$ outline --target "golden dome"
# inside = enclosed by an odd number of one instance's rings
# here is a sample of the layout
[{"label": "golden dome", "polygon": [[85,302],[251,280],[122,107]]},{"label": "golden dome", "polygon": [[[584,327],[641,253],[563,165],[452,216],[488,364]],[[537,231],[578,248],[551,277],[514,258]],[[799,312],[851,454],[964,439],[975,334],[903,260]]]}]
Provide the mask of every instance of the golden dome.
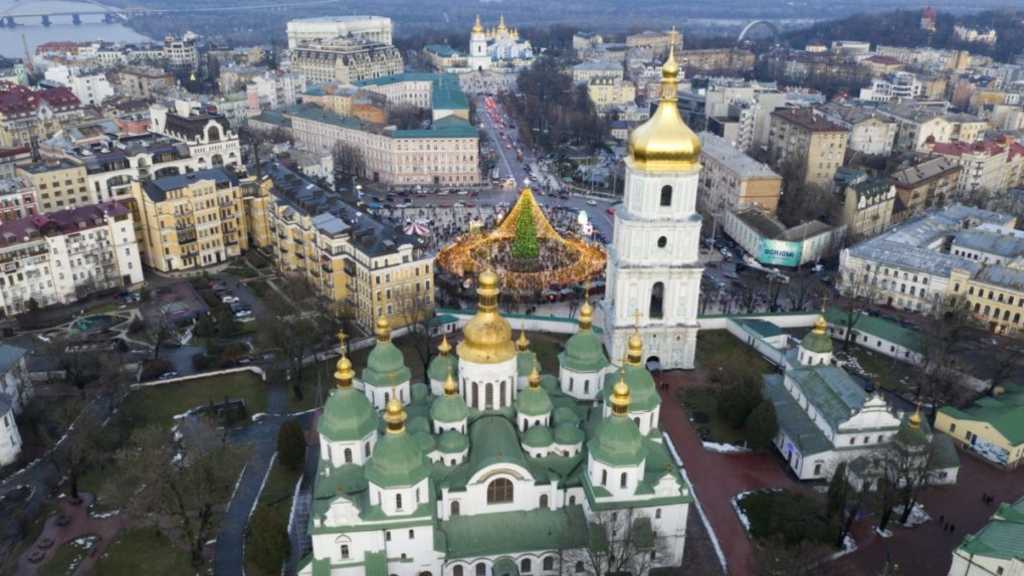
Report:
[{"label": "golden dome", "polygon": [[438,351],[441,356],[446,356],[451,352],[452,348],[445,335],[442,340],[438,347]]},{"label": "golden dome", "polygon": [[629,161],[633,167],[640,170],[669,172],[693,170],[699,166],[701,147],[700,139],[685,123],[680,115],[677,104],[677,92],[679,68],[674,55],[675,49],[672,45],[668,57],[662,67],[662,76],[660,92],[660,101],[657,109],[650,119],[635,129],[629,136]]},{"label": "golden dome", "polygon": [[528,377],[528,381],[530,388],[536,389],[540,387],[541,379],[541,375],[538,369],[537,361],[536,363],[535,361],[533,367]]},{"label": "golden dome", "polygon": [[914,414],[910,416],[909,421],[910,427],[914,429],[920,428],[921,423],[922,419],[920,411],[920,403],[918,403],[917,407]]},{"label": "golden dome", "polygon": [[472,33],[480,33],[484,32],[479,15],[476,15],[475,23],[472,29]]},{"label": "golden dome", "polygon": [[516,342],[516,346],[519,351],[526,351],[529,347],[529,341],[525,334],[525,330],[521,330],[520,334]]},{"label": "golden dome", "polygon": [[351,386],[353,378],[355,374],[350,360],[343,354],[336,364],[336,371],[334,374],[337,384],[339,388],[346,388]]},{"label": "golden dome", "polygon": [[382,342],[386,342],[390,340],[391,329],[389,321],[386,316],[382,316],[376,320],[375,333],[378,341]]},{"label": "golden dome", "polygon": [[458,392],[458,387],[457,382],[454,377],[451,369],[449,364],[449,369],[443,388],[445,395],[450,396],[455,396]]},{"label": "golden dome", "polygon": [[816,320],[813,327],[812,331],[816,334],[822,335],[827,333],[827,321],[823,315],[819,315]]},{"label": "golden dome", "polygon": [[402,402],[398,399],[396,394],[393,394],[387,404],[383,418],[387,425],[387,432],[392,434],[401,432],[405,429],[404,425],[406,418],[406,414]]},{"label": "golden dome", "polygon": [[503,32],[507,30],[506,24],[505,23],[503,14],[501,15],[500,16],[499,23],[496,30],[499,32]]},{"label": "golden dome", "polygon": [[640,366],[641,364],[643,353],[643,340],[638,330],[635,330],[630,336],[627,343],[627,358],[626,363],[635,366]]},{"label": "golden dome", "polygon": [[613,414],[627,414],[631,400],[629,388],[625,381],[624,371],[620,370],[620,377],[618,382],[613,387],[610,402]]},{"label": "golden dome", "polygon": [[479,296],[479,303],[477,313],[466,325],[463,330],[464,339],[457,347],[457,352],[460,359],[477,364],[492,364],[506,361],[516,356],[516,347],[512,340],[511,325],[498,313],[497,304],[499,292],[498,277],[493,271],[485,271],[479,276],[477,292]]},{"label": "golden dome", "polygon": [[593,321],[593,310],[588,300],[585,300],[580,309],[579,326],[582,330],[590,329]]}]

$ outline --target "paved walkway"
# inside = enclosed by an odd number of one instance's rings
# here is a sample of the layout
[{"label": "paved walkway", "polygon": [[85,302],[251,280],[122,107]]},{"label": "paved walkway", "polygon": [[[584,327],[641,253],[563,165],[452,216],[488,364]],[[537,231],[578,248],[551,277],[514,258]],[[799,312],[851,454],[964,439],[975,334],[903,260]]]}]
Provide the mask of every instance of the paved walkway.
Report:
[{"label": "paved walkway", "polygon": [[[76,505],[65,499],[61,499],[58,504],[60,513],[55,513],[48,517],[41,533],[32,546],[27,549],[17,561],[15,573],[21,576],[30,576],[36,574],[39,568],[53,557],[61,546],[78,538],[88,536],[99,537],[94,546],[77,567],[74,574],[81,575],[91,574],[94,563],[112,542],[123,527],[122,517],[118,515],[102,518],[95,518],[89,515],[88,508],[94,499],[93,495],[81,492],[82,502]],[[69,521],[63,526],[58,526],[58,519],[62,514]],[[30,561],[30,557],[41,552],[43,556],[37,557],[35,562]]]},{"label": "paved walkway", "polygon": [[741,492],[766,488],[800,488],[795,480],[788,476],[779,459],[773,454],[721,454],[704,450],[702,442],[689,422],[687,415],[675,396],[675,390],[680,387],[703,385],[703,379],[700,371],[693,372],[662,374],[657,379],[668,384],[667,389],[662,390],[661,427],[671,438],[678,452],[696,495],[704,509],[716,537],[726,558],[728,574],[732,576],[746,576],[755,574],[752,545],[732,506],[731,499]]}]

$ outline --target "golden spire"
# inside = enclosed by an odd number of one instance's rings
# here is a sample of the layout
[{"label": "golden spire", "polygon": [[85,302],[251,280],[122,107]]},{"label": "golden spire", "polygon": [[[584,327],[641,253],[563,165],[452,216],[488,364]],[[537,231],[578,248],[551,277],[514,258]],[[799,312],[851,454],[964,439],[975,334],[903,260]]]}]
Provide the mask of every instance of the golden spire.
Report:
[{"label": "golden spire", "polygon": [[538,368],[538,364],[536,360],[535,360],[531,371],[528,377],[528,381],[530,389],[537,389],[540,387],[541,379],[541,375]]},{"label": "golden spire", "polygon": [[387,433],[392,434],[402,433],[405,429],[406,414],[403,403],[398,399],[397,394],[392,395],[386,406],[383,418],[387,425]]},{"label": "golden spire", "polygon": [[442,357],[448,356],[452,348],[450,344],[447,339],[447,335],[444,335],[442,341],[438,347],[438,351]]},{"label": "golden spire", "polygon": [[350,361],[345,354],[345,343],[346,336],[344,332],[339,330],[338,334],[339,344],[341,355],[336,365],[336,369],[334,376],[337,382],[337,387],[342,389],[351,387],[353,378],[355,374]]},{"label": "golden spire", "polygon": [[390,323],[386,316],[382,316],[377,319],[375,327],[375,334],[379,342],[386,342],[390,341],[391,328]]},{"label": "golden spire", "polygon": [[507,29],[504,18],[505,17],[502,13],[499,18],[499,23],[496,30],[499,32],[505,32]]},{"label": "golden spire", "polygon": [[521,328],[521,331],[516,343],[517,348],[520,352],[525,351],[528,349],[530,343],[525,334],[525,330]]},{"label": "golden spire", "polygon": [[484,30],[482,26],[479,14],[476,15],[476,16],[474,25],[472,29],[472,33],[482,33]]},{"label": "golden spire", "polygon": [[625,377],[624,368],[620,367],[619,374],[619,381],[613,386],[610,402],[613,414],[618,415],[627,415],[630,404],[630,390],[625,381]]},{"label": "golden spire", "polygon": [[589,302],[589,282],[584,285],[584,300],[580,309],[579,326],[581,330],[587,330],[591,328],[592,324],[592,318],[593,310]]},{"label": "golden spire", "polygon": [[634,331],[630,336],[627,343],[627,357],[625,363],[634,366],[640,366],[642,361],[643,351],[643,340],[639,332],[639,325],[640,313],[638,309],[635,313],[635,318]]},{"label": "golden spire", "polygon": [[827,298],[823,298],[821,306],[821,311],[819,315],[816,319],[813,328],[813,332],[816,334],[823,335],[827,333],[828,324],[825,315]]},{"label": "golden spire", "polygon": [[918,402],[914,413],[909,419],[909,424],[912,429],[919,429],[922,421],[921,408],[921,404],[922,403]]},{"label": "golden spire", "polygon": [[443,390],[446,396],[453,396],[458,394],[458,388],[457,381],[455,380],[451,366],[449,363],[448,372],[443,388]]}]

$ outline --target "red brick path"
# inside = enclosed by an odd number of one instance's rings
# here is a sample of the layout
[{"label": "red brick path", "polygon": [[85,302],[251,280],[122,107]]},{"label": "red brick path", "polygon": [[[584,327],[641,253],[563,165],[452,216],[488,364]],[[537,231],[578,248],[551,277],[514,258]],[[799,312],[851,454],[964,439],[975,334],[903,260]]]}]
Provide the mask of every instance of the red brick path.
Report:
[{"label": "red brick path", "polygon": [[29,561],[28,557],[36,548],[35,544],[26,550],[18,560],[15,573],[21,576],[35,575],[41,567],[54,556],[55,552],[64,544],[82,536],[99,536],[100,540],[95,545],[95,553],[85,557],[73,574],[80,575],[90,574],[96,561],[113,541],[118,533],[123,527],[123,517],[119,514],[104,518],[94,518],[88,514],[88,507],[94,498],[91,494],[81,493],[83,502],[75,506],[66,499],[61,499],[58,504],[59,510],[70,518],[70,522],[62,527],[57,525],[57,513],[52,514],[46,521],[43,529],[36,542],[49,537],[53,542],[42,561],[36,564]]}]

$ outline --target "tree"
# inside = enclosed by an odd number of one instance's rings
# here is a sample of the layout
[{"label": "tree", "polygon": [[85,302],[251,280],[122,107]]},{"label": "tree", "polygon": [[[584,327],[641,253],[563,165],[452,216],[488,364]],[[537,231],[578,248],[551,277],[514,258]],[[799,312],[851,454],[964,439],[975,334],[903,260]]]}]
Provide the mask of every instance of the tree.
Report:
[{"label": "tree", "polygon": [[163,314],[159,314],[147,324],[147,337],[153,348],[153,352],[152,359],[158,358],[163,345],[169,342],[173,336],[173,330],[168,320]]},{"label": "tree", "polygon": [[261,505],[256,508],[248,525],[246,555],[252,562],[266,574],[278,574],[290,551],[290,541],[288,536],[287,527],[279,516],[272,509],[265,505]]},{"label": "tree", "polygon": [[51,462],[61,475],[65,476],[71,498],[77,500],[79,496],[79,480],[84,472],[106,452],[101,444],[102,424],[91,405],[86,405],[77,417],[69,410],[64,413],[64,420],[68,423],[66,437],[63,443],[51,452]]},{"label": "tree", "polygon": [[931,312],[923,317],[919,327],[919,332],[921,339],[921,360],[918,371],[914,375],[916,394],[919,401],[931,406],[933,411],[940,405],[958,401],[964,393],[959,384],[960,379],[957,356],[972,339],[971,335],[975,327],[966,300],[959,298],[939,299]]},{"label": "tree", "polygon": [[392,107],[388,111],[388,124],[394,125],[399,129],[414,129],[421,128],[430,117],[429,111],[419,107],[411,105],[397,105]]},{"label": "tree", "polygon": [[433,299],[429,293],[420,291],[420,286],[418,282],[416,286],[408,285],[397,288],[396,298],[393,300],[396,320],[408,328],[403,340],[413,348],[424,372],[425,374],[435,350],[432,340],[428,324],[433,315]]},{"label": "tree", "polygon": [[847,480],[847,465],[845,461],[840,461],[834,471],[828,487],[826,513],[829,518],[841,515],[846,508],[849,489],[849,484]]},{"label": "tree", "polygon": [[511,247],[511,255],[515,258],[521,260],[534,260],[538,258],[539,254],[539,247],[536,228],[533,216],[533,204],[529,201],[525,201],[520,212],[517,217],[514,236]]},{"label": "tree", "polygon": [[364,176],[366,172],[366,165],[362,150],[352,145],[341,142],[336,142],[332,150],[335,171],[340,173],[350,178],[360,178]]},{"label": "tree", "polygon": [[130,493],[129,511],[142,519],[160,519],[155,525],[169,538],[182,540],[189,550],[192,566],[198,570],[204,563],[203,550],[206,544],[215,534],[218,511],[230,497],[240,469],[243,455],[239,450],[229,447],[210,424],[202,420],[188,419],[179,424],[182,440],[175,443],[166,429],[156,425],[136,430],[118,456],[129,478],[138,489]]},{"label": "tree", "polygon": [[283,423],[279,428],[277,438],[278,461],[287,468],[294,471],[300,471],[304,465],[306,450],[306,442],[303,430],[297,419],[293,418]]},{"label": "tree", "polygon": [[846,331],[843,340],[843,350],[846,351],[854,340],[854,332],[861,319],[868,313],[864,309],[875,300],[878,285],[877,266],[875,271],[861,275],[851,269],[842,269],[839,273],[838,284],[841,294],[845,297],[836,301],[836,305],[840,310]]},{"label": "tree", "polygon": [[771,401],[766,399],[761,401],[747,417],[744,426],[745,435],[751,448],[758,450],[765,450],[770,448],[778,431],[778,427],[774,405]]},{"label": "tree", "polygon": [[313,352],[320,337],[315,323],[312,319],[292,317],[266,317],[261,324],[263,339],[273,347],[279,350],[287,368],[295,397],[300,400],[304,397],[301,385],[304,368],[304,359]]},{"label": "tree", "polygon": [[589,527],[578,527],[579,530],[589,530],[588,544],[580,549],[566,550],[563,555],[564,572],[582,573],[594,576],[609,576],[621,574],[646,574],[659,558],[672,557],[673,551],[666,538],[654,531],[649,517],[637,516],[631,509],[613,512],[595,512],[589,520]]},{"label": "tree", "polygon": [[752,366],[744,365],[727,364],[723,366],[722,387],[718,395],[717,408],[718,413],[735,429],[741,429],[752,412],[763,401],[760,389],[761,376]]}]

